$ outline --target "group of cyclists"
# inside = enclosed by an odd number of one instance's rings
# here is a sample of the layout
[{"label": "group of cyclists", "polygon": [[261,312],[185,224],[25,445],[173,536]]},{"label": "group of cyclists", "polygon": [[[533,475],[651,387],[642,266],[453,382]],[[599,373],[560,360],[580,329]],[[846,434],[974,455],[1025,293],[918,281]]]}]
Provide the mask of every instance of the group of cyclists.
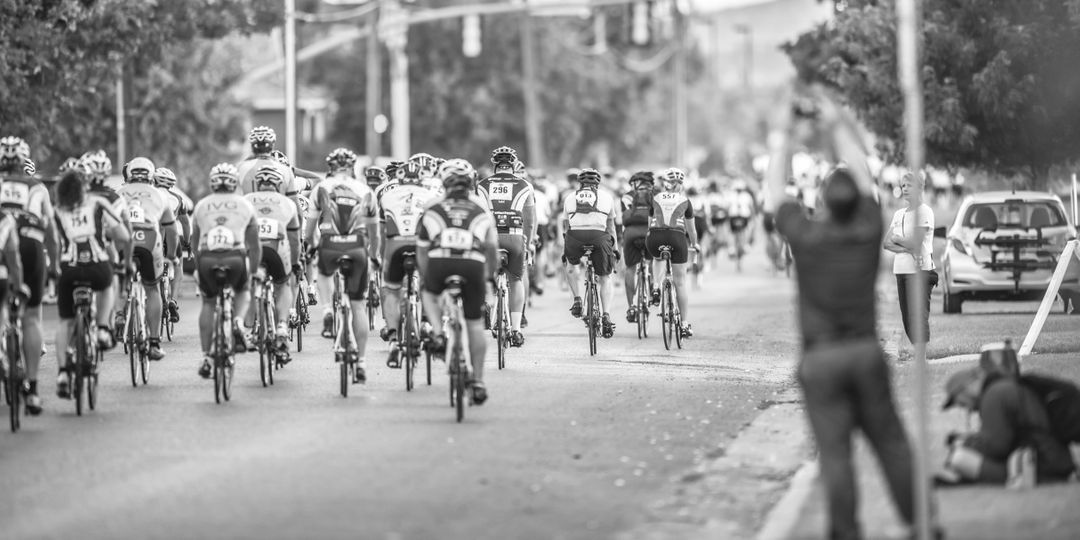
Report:
[{"label": "group of cyclists", "polygon": [[[248,134],[252,155],[238,164],[221,163],[209,170],[209,194],[195,203],[178,188],[175,173],[140,156],[121,166],[123,183],[115,189],[106,183],[114,165],[102,150],[67,160],[52,191],[36,176],[29,145],[17,136],[0,138],[0,295],[15,295],[21,308],[27,413],[41,413],[38,376],[42,354],[41,305],[48,278],[54,280],[60,324],[56,332],[57,396],[71,397],[70,343],[76,286],[94,290],[97,346],[106,351],[123,339],[129,287],[144,287],[148,359],[159,362],[166,354],[161,342],[162,317],[176,324],[180,319],[178,304],[165,291],[177,291],[183,257],[191,255],[202,304],[198,324],[204,356],[197,374],[210,379],[216,299],[229,288],[234,301],[232,330],[238,352],[255,350],[251,314],[252,293],[265,279],[274,282],[274,352],[280,366],[289,362],[289,334],[303,323],[296,302],[322,303],[322,336],[333,339],[338,331],[330,302],[336,275],[344,275],[344,296],[352,307],[351,328],[357,355],[352,383],[367,380],[368,305],[380,306],[384,325],[378,336],[387,343],[400,340],[404,280],[414,266],[419,272],[425,321],[420,339],[437,355],[445,352],[439,297],[451,276],[459,278],[472,368],[468,385],[472,404],[483,404],[487,398],[483,367],[491,321],[489,285],[501,268],[508,280],[509,346],[524,346],[528,297],[544,292],[540,282],[561,266],[573,298],[570,313],[583,317],[581,263],[586,254],[598,279],[603,338],[614,336],[612,275],[621,261],[625,266],[628,322],[636,322],[638,308],[633,302],[635,269],[670,255],[682,320],[688,317],[686,271],[692,253],[700,253],[702,237],[733,218],[750,219],[755,205],[735,189],[735,204],[718,204],[716,189],[700,197],[687,187],[687,175],[677,168],[633,173],[624,194],[612,192],[596,168],[572,169],[562,192],[540,174],[528,171],[513,149],[504,145],[491,152],[490,174],[483,176],[465,159],[440,159],[424,152],[383,166],[361,166],[355,153],[342,147],[327,155],[325,177],[293,166],[288,157],[276,149],[274,130],[259,125]],[[401,368],[400,347],[391,347],[386,362],[390,368]],[[660,292],[650,283],[650,301],[659,305]],[[693,334],[687,322],[678,330],[683,338]],[[349,261],[349,273],[339,271]]]}]

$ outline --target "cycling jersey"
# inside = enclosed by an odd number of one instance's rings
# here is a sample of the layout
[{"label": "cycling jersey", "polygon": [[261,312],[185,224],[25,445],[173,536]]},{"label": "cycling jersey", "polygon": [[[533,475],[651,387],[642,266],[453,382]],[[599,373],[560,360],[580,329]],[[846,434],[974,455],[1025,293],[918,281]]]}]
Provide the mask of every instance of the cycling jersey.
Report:
[{"label": "cycling jersey", "polygon": [[106,232],[121,222],[120,217],[114,213],[112,207],[106,199],[94,194],[87,194],[83,203],[72,209],[57,207],[55,216],[60,242],[60,264],[67,266],[81,265],[83,266],[112,261],[107,248]]},{"label": "cycling jersey", "polygon": [[366,243],[366,226],[376,215],[375,195],[364,182],[345,176],[335,176],[329,177],[318,185],[313,193],[314,205],[321,234],[324,238],[328,236],[348,236],[352,242]]},{"label": "cycling jersey", "polygon": [[126,199],[122,196],[113,188],[103,183],[99,184],[89,184],[87,192],[104,198],[110,205],[114,214],[121,218],[121,220],[125,220],[128,214]]},{"label": "cycling jersey", "polygon": [[291,245],[286,234],[291,231],[299,231],[300,221],[296,206],[288,197],[276,192],[261,191],[244,195],[255,209],[260,243],[264,247],[262,261],[267,267],[272,278],[279,283],[286,279],[291,272],[292,265],[295,260]]},{"label": "cycling jersey", "polygon": [[486,263],[485,245],[491,230],[495,225],[493,217],[486,207],[486,200],[471,195],[467,198],[447,198],[436,200],[427,207],[422,216],[418,236],[418,246],[428,247],[428,257],[435,258],[469,259]]},{"label": "cycling jersey", "polygon": [[684,228],[687,219],[694,219],[694,213],[693,208],[688,198],[680,192],[662,192],[655,195],[653,199],[652,211],[650,213],[649,225],[650,229],[657,228]]},{"label": "cycling jersey", "polygon": [[195,207],[192,219],[193,227],[198,227],[200,234],[196,246],[198,253],[209,252],[246,251],[246,228],[255,220],[256,212],[252,204],[239,193],[212,193],[201,200]]},{"label": "cycling jersey", "polygon": [[15,218],[20,237],[34,240],[43,243],[45,239],[45,221],[52,218],[52,206],[47,188],[38,180],[32,177],[20,175],[4,177],[0,189],[0,211]]},{"label": "cycling jersey", "polygon": [[497,173],[479,182],[477,192],[485,201],[495,220],[498,233],[526,236],[531,232],[525,230],[525,209],[531,202],[535,206],[532,186],[527,181],[510,173]]},{"label": "cycling jersey", "polygon": [[238,175],[240,181],[238,190],[241,194],[252,193],[258,191],[255,181],[256,172],[265,167],[272,167],[280,172],[284,181],[279,184],[278,192],[289,197],[297,196],[299,193],[292,168],[280,163],[268,155],[263,156],[254,156],[243,161],[237,165]]},{"label": "cycling jersey", "polygon": [[416,235],[420,217],[428,203],[436,197],[435,193],[420,185],[412,185],[404,184],[385,194],[380,203],[380,221],[385,225],[384,234],[387,239],[399,236],[412,236]]},{"label": "cycling jersey", "polygon": [[563,212],[568,222],[570,230],[592,230],[603,231],[607,230],[607,224],[609,217],[614,217],[615,213],[614,199],[607,191],[583,187],[577,191],[568,194],[563,201]]},{"label": "cycling jersey", "polygon": [[[4,214],[0,214],[0,250],[1,252],[13,237],[17,242],[16,225],[14,218],[9,215]],[[0,299],[0,304],[4,300],[3,296],[7,290],[7,282],[10,276],[9,269],[7,264],[0,264],[0,283]],[[19,264],[18,260],[8,262],[10,264]]]},{"label": "cycling jersey", "polygon": [[749,218],[753,216],[755,210],[756,204],[754,197],[747,191],[737,191],[731,195],[729,203],[729,215],[735,217]]},{"label": "cycling jersey", "polygon": [[375,188],[374,192],[376,203],[381,205],[382,198],[386,195],[385,194],[396,189],[401,184],[396,180],[392,180],[382,184]]}]

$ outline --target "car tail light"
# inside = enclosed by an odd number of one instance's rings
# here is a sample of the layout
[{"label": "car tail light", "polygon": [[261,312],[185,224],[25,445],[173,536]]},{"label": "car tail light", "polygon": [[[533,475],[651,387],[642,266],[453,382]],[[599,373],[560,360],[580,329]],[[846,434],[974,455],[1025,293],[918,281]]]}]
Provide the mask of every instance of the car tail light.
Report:
[{"label": "car tail light", "polygon": [[955,237],[950,240],[951,244],[955,249],[964,254],[970,256],[971,254],[966,246],[961,239]]}]

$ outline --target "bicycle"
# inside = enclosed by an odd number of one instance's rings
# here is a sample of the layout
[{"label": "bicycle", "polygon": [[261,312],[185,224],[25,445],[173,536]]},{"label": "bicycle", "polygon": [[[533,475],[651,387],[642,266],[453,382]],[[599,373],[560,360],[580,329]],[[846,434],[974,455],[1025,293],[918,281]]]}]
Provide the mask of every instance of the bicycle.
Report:
[{"label": "bicycle", "polygon": [[[403,265],[405,272],[403,287],[404,294],[402,300],[401,320],[399,324],[397,345],[399,354],[398,359],[405,364],[407,392],[414,388],[415,369],[418,364],[421,350],[422,339],[421,320],[421,306],[418,274],[416,268],[415,252],[404,252]],[[431,355],[426,355],[427,385],[431,385]]]},{"label": "bicycle", "polygon": [[591,259],[591,255],[596,246],[584,244],[582,261],[585,265],[586,272],[585,283],[585,310],[583,318],[588,331],[590,356],[594,356],[597,351],[597,336],[601,333],[602,319],[598,288],[598,280]]},{"label": "bicycle", "polygon": [[98,369],[103,351],[98,350],[94,327],[94,300],[95,294],[90,287],[82,285],[76,287],[73,293],[76,313],[68,351],[73,351],[73,356],[65,368],[75,403],[77,415],[82,416],[84,407],[83,402],[84,392],[89,410],[95,410],[97,398]]},{"label": "bicycle", "polygon": [[507,270],[509,252],[504,249],[499,249],[499,269],[495,279],[495,291],[497,300],[495,314],[495,323],[492,329],[492,333],[497,345],[498,369],[504,369],[506,351],[510,346],[510,322],[508,300],[508,281]]},{"label": "bicycle", "polygon": [[677,289],[673,278],[671,257],[672,245],[661,245],[659,249],[665,269],[665,274],[662,281],[661,290],[661,311],[662,333],[665,349],[670,350],[672,341],[674,341],[678,348],[682,350],[682,321],[677,299]]},{"label": "bicycle", "polygon": [[469,386],[472,375],[472,368],[469,356],[468,334],[464,329],[465,322],[462,299],[462,288],[465,282],[461,275],[451,275],[445,280],[446,288],[441,298],[443,309],[442,326],[447,339],[446,350],[449,354],[448,366],[450,399],[450,405],[455,408],[457,422],[463,422],[465,407],[465,393]]},{"label": "bicycle", "polygon": [[[146,294],[140,278],[140,274],[136,271],[129,280],[127,295],[127,315],[124,327],[124,335],[123,340],[125,352],[129,355],[130,370],[132,385],[138,388],[140,379],[142,384],[147,385],[149,376],[148,335],[146,308]],[[162,316],[163,320],[168,317]]]},{"label": "bicycle", "polygon": [[746,241],[747,229],[749,225],[749,219],[744,217],[735,216],[730,218],[730,222],[733,235],[733,239],[735,251],[733,255],[735,259],[736,269],[738,272],[742,272],[742,259],[746,252]]},{"label": "bicycle", "polygon": [[354,334],[352,322],[353,316],[351,302],[345,296],[345,281],[352,273],[355,262],[350,256],[340,256],[336,261],[336,268],[333,275],[333,291],[332,295],[334,339],[333,349],[335,361],[340,367],[340,392],[343,397],[348,397],[348,389],[351,382],[355,377],[357,364],[359,360],[359,353],[356,348],[356,339]]},{"label": "bicycle", "polygon": [[233,378],[235,366],[235,350],[233,326],[233,301],[234,293],[229,280],[230,268],[226,266],[214,266],[213,271],[214,278],[220,292],[217,296],[215,305],[213,330],[210,354],[213,369],[214,389],[215,402],[219,404],[231,399],[231,385]]},{"label": "bicycle", "polygon": [[300,271],[296,273],[297,285],[297,292],[295,300],[295,318],[291,319],[292,339],[295,340],[297,352],[301,352],[303,347],[303,333],[310,322],[310,317],[309,306],[315,305],[315,299],[308,290],[308,286],[305,269],[307,264],[301,260],[300,267]]},{"label": "bicycle", "polygon": [[13,433],[21,428],[22,400],[28,390],[25,379],[25,369],[22,351],[21,299],[13,295],[9,300],[8,324],[4,331],[2,344],[4,348],[4,354],[7,359],[7,369],[5,374],[4,366],[0,365],[0,379],[4,382],[1,386],[5,393],[5,401],[9,408],[10,426]]},{"label": "bicycle", "polygon": [[256,273],[253,289],[255,300],[254,306],[255,312],[253,334],[260,359],[260,377],[263,387],[274,384],[274,371],[281,366],[277,351],[278,345],[275,332],[276,326],[276,317],[275,286],[272,280],[268,279],[265,268],[260,266]]},{"label": "bicycle", "polygon": [[639,263],[635,273],[635,285],[634,304],[636,312],[636,319],[637,331],[639,339],[643,339],[648,337],[648,321],[652,287],[653,287],[652,264],[651,260],[644,259]]},{"label": "bicycle", "polygon": [[165,336],[168,341],[172,341],[175,329],[175,325],[170,316],[169,307],[169,303],[173,296],[172,285],[172,280],[175,275],[175,269],[171,263],[166,263],[164,275],[159,285],[159,288],[162,301],[163,314],[161,318],[161,328],[160,335]]}]

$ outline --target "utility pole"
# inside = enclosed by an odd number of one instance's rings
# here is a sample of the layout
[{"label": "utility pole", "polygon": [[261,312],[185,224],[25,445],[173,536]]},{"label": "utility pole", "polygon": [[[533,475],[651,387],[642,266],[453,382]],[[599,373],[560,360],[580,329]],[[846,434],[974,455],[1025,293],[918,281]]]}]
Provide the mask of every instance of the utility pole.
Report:
[{"label": "utility pole", "polygon": [[687,67],[686,50],[686,23],[684,14],[679,11],[677,3],[673,3],[673,12],[675,36],[674,35],[675,49],[672,70],[673,96],[672,105],[673,127],[672,162],[675,167],[685,168],[688,122],[686,76]]},{"label": "utility pole", "polygon": [[296,62],[296,0],[285,0],[285,26],[284,30],[285,66],[285,108],[286,154],[292,160],[297,160],[297,116],[296,103],[297,99]]},{"label": "utility pole", "polygon": [[391,142],[391,155],[396,159],[407,159],[410,154],[410,104],[408,70],[408,57],[406,52],[408,25],[408,13],[402,8],[397,0],[387,0],[381,4],[380,30],[387,45],[390,56]]},{"label": "utility pole", "polygon": [[377,28],[380,10],[376,10],[369,16],[367,24],[368,29],[366,59],[366,90],[365,94],[366,106],[366,134],[365,138],[366,152],[371,161],[371,165],[375,165],[375,160],[381,153],[382,144],[381,133],[375,129],[375,118],[381,112],[382,66],[381,46],[378,35]]},{"label": "utility pole", "polygon": [[542,134],[539,99],[537,94],[536,73],[536,54],[532,16],[530,12],[524,11],[521,15],[521,33],[522,61],[524,84],[524,96],[527,154],[531,165],[543,168],[546,164]]},{"label": "utility pole", "polygon": [[744,37],[743,50],[742,75],[742,85],[744,94],[749,98],[752,91],[753,49],[753,37],[752,29],[749,25],[743,24],[739,24],[734,27],[736,32]]},{"label": "utility pole", "polygon": [[116,105],[117,147],[117,159],[115,163],[119,168],[126,162],[127,150],[126,138],[127,134],[126,119],[126,113],[124,79],[124,65],[121,63],[118,75],[115,91],[116,97]]}]

